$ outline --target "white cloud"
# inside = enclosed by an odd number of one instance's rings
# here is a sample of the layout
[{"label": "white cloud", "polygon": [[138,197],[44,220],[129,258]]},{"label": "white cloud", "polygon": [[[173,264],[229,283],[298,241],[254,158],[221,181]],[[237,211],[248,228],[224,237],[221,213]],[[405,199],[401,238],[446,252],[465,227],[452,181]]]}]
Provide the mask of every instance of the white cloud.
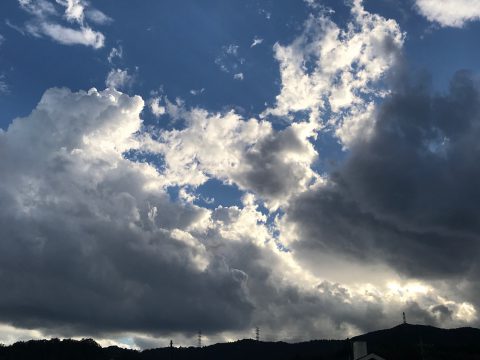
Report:
[{"label": "white cloud", "polygon": [[65,8],[64,13],[64,17],[76,27],[68,27],[60,24],[57,18],[60,16],[53,3],[46,0],[40,0],[36,1],[28,0],[18,0],[21,8],[31,14],[33,18],[26,22],[23,28],[12,24],[11,26],[19,30],[22,34],[27,33],[36,37],[46,36],[61,44],[68,45],[80,45],[89,46],[97,49],[104,46],[105,36],[100,32],[92,29],[85,21],[85,13],[90,14],[90,18],[97,23],[104,23],[108,22],[108,17],[97,9],[89,8],[89,3],[79,0],[56,0],[56,3],[61,5]]},{"label": "white cloud", "polygon": [[430,21],[435,22],[445,27],[462,27],[468,22],[478,20],[480,19],[480,0],[416,0],[415,5],[416,10]]},{"label": "white cloud", "polygon": [[205,88],[200,88],[202,89],[191,89],[190,92],[191,95],[196,96],[201,94],[205,92]]},{"label": "white cloud", "polygon": [[254,38],[250,47],[251,47],[251,48],[256,46],[262,44],[264,40],[263,39],[258,37],[254,37]]},{"label": "white cloud", "polygon": [[[275,106],[266,110],[263,115],[287,116],[293,112],[310,111],[312,120],[319,121],[322,113],[329,107],[334,114],[328,118],[328,124],[320,120],[320,126],[333,126],[343,144],[347,145],[355,140],[357,133],[342,128],[354,122],[360,131],[358,134],[368,134],[368,117],[360,115],[370,108],[370,103],[377,97],[383,96],[384,92],[373,86],[396,61],[397,52],[403,44],[403,35],[396,22],[365,11],[360,0],[355,0],[351,10],[353,19],[344,31],[323,14],[319,18],[311,16],[305,24],[304,32],[289,45],[281,45],[277,43],[274,47],[275,56],[280,65],[282,84],[281,93],[277,96]],[[367,122],[359,121],[363,117]]]},{"label": "white cloud", "polygon": [[0,76],[0,94],[8,94],[10,91],[10,89],[7,82],[5,81],[5,77],[2,73]]},{"label": "white cloud", "polygon": [[244,74],[242,73],[237,73],[235,74],[234,74],[233,78],[236,80],[244,80]]},{"label": "white cloud", "polygon": [[314,182],[317,177],[310,167],[317,155],[309,139],[314,136],[313,127],[308,123],[293,124],[282,131],[274,131],[269,122],[252,119],[244,119],[233,111],[223,114],[214,114],[202,109],[185,110],[180,103],[174,104],[166,102],[166,112],[175,119],[181,118],[186,121],[187,126],[184,130],[159,131],[158,141],[144,144],[146,150],[161,154],[165,162],[164,180],[171,185],[188,186],[198,186],[204,183],[210,178],[215,178],[238,185],[241,189],[255,193],[273,209],[285,203],[289,197],[306,189]]},{"label": "white cloud", "polygon": [[84,19],[84,15],[85,5],[83,1],[81,0],[56,0],[57,3],[60,4],[66,8],[65,11],[65,16],[67,20],[76,22],[82,24]]},{"label": "white cloud", "polygon": [[38,18],[45,18],[48,16],[54,16],[58,14],[53,4],[46,0],[39,0],[35,1],[29,0],[18,0],[19,3],[22,9],[28,12]]},{"label": "white cloud", "polygon": [[86,18],[91,21],[97,24],[102,25],[108,24],[112,22],[114,20],[113,19],[97,9],[88,9],[85,13]]},{"label": "white cloud", "polygon": [[83,0],[54,0],[59,4],[65,7],[65,13],[64,15],[67,20],[72,22],[76,22],[83,26],[85,18],[95,23],[100,25],[109,23],[113,20],[101,11],[97,9],[90,7],[88,2]]},{"label": "white cloud", "polygon": [[62,44],[69,45],[81,45],[90,46],[96,49],[103,47],[104,45],[105,38],[103,34],[95,31],[88,27],[82,27],[79,29],[68,28],[58,24],[50,23],[41,23],[39,28],[29,28],[31,32],[41,33]]},{"label": "white cloud", "polygon": [[225,53],[230,55],[237,56],[238,54],[238,52],[239,46],[235,44],[231,44],[229,45],[224,47],[224,49]]},{"label": "white cloud", "polygon": [[245,63],[245,59],[239,55],[239,45],[233,44],[222,46],[222,50],[219,56],[217,56],[215,60],[215,64],[219,66],[220,70],[226,73],[238,73],[241,66]]},{"label": "white cloud", "polygon": [[105,81],[106,86],[110,88],[118,89],[122,89],[132,85],[134,79],[134,75],[130,75],[126,69],[124,70],[120,69],[116,68],[118,69],[113,69],[109,72]]},{"label": "white cloud", "polygon": [[149,106],[152,113],[155,117],[159,117],[165,114],[166,113],[166,109],[165,106],[160,105],[161,98],[159,97],[154,97],[156,98],[152,98],[149,102]]},{"label": "white cloud", "polygon": [[[4,74],[0,74],[0,95],[9,93],[10,91],[8,84],[5,79],[5,75]],[[2,46],[2,45],[5,40],[4,36],[0,34],[0,46]]]},{"label": "white cloud", "polygon": [[109,63],[113,63],[113,62],[115,58],[122,59],[123,57],[123,48],[121,45],[118,47],[113,47],[110,52],[107,59]]}]

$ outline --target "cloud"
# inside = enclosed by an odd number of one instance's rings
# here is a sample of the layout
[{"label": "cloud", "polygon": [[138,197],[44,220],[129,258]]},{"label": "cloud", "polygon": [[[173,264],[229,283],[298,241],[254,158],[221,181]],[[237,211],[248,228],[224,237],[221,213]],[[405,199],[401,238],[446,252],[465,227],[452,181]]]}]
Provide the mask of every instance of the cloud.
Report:
[{"label": "cloud", "polygon": [[113,19],[97,9],[88,9],[85,13],[86,18],[94,23],[101,25],[105,25],[110,23],[113,22]]},{"label": "cloud", "polygon": [[[303,33],[289,45],[274,44],[275,57],[279,63],[282,86],[275,105],[265,110],[263,116],[273,115],[285,117],[298,112],[310,112],[312,119],[322,126],[332,127],[342,144],[347,146],[358,137],[368,136],[371,126],[369,114],[375,101],[386,94],[378,83],[395,63],[403,43],[403,34],[396,22],[364,11],[361,1],[353,1],[351,10],[352,19],[345,30],[340,28],[325,15],[315,16],[311,15],[305,24]],[[322,118],[323,113],[329,113],[328,118]]]},{"label": "cloud", "polygon": [[202,89],[191,89],[190,92],[191,95],[196,96],[204,93],[205,92],[205,88],[200,88]]},{"label": "cloud", "polygon": [[[106,90],[74,91],[56,88],[47,90],[31,115],[15,119],[6,131],[0,131],[0,281],[9,291],[0,298],[0,331],[0,337],[49,335],[94,336],[106,343],[123,342],[126,336],[139,346],[150,346],[173,336],[186,340],[200,328],[210,341],[223,341],[247,336],[253,326],[261,326],[265,339],[294,341],[325,337],[345,337],[399,323],[401,310],[407,311],[410,321],[446,326],[477,325],[478,270],[476,265],[478,222],[476,178],[479,98],[477,81],[467,73],[460,73],[453,79],[450,94],[432,95],[423,84],[412,86],[405,84],[388,92],[374,87],[394,65],[404,38],[396,22],[365,12],[358,0],[352,7],[353,19],[344,31],[323,15],[309,18],[301,35],[288,45],[277,45],[274,50],[281,69],[282,88],[275,105],[267,110],[264,118],[246,118],[233,111],[213,112],[200,108],[189,108],[180,98],[170,102],[164,94],[152,93],[147,103],[154,115],[168,115],[172,121],[168,128],[145,127],[140,116],[146,102],[114,90],[132,81],[128,71],[114,68]],[[314,145],[317,135],[329,125],[349,148],[345,161],[330,175],[320,175],[313,169],[319,156]],[[238,206],[198,206],[198,187],[212,179],[237,187],[243,195]],[[273,126],[268,116],[289,116],[305,110],[311,115],[294,119],[281,127]],[[49,3],[23,1],[31,12],[55,16]],[[71,23],[81,22],[80,10],[73,11],[78,2],[72,2]],[[321,123],[324,109],[333,110],[332,124]],[[226,47],[223,53],[238,58],[239,47]],[[299,81],[298,95],[292,88],[294,81]],[[361,135],[368,123],[368,136]],[[342,273],[349,281],[338,280]]]},{"label": "cloud", "polygon": [[[32,18],[25,23],[23,27],[19,27],[15,25],[10,25],[19,30],[22,34],[27,33],[36,37],[41,37],[46,36],[61,44],[68,45],[80,45],[89,46],[96,49],[104,47],[105,37],[101,32],[93,30],[85,21],[85,15],[94,22],[104,24],[111,20],[99,10],[92,8],[87,11],[88,3],[80,0],[56,0],[56,3],[61,5],[65,8],[63,16],[72,25],[66,26],[61,24],[59,20],[60,15],[54,3],[44,0],[33,1],[31,0],[18,0],[21,8],[32,15]],[[72,23],[77,24],[74,28]]]},{"label": "cloud", "polygon": [[240,46],[235,44],[230,44],[222,47],[221,53],[215,59],[215,64],[219,67],[222,72],[229,73],[239,73],[239,70],[245,62],[244,58],[240,56],[239,51]]},{"label": "cloud", "polygon": [[110,52],[107,59],[109,63],[111,63],[112,64],[115,58],[122,59],[123,57],[123,48],[121,45],[117,48],[118,47],[113,47]]},{"label": "cloud", "polygon": [[134,76],[128,73],[128,70],[124,70],[116,68],[118,69],[113,69],[109,72],[105,81],[106,86],[110,88],[119,89],[123,89],[127,87],[131,86],[134,80]]},{"label": "cloud", "polygon": [[476,164],[479,156],[476,144],[479,126],[480,97],[478,80],[467,72],[458,72],[452,80],[448,94],[431,94],[424,83],[413,85],[405,84],[388,97],[375,113],[376,120],[371,138],[353,145],[346,161],[322,184],[312,191],[305,192],[290,204],[285,220],[298,230],[297,242],[293,239],[292,248],[301,253],[317,253],[338,254],[361,263],[384,263],[405,276],[433,281],[457,279],[475,283],[478,272],[477,258],[480,252],[477,238],[478,230],[478,190],[475,182],[480,176]]},{"label": "cloud", "polygon": [[236,80],[242,81],[244,78],[244,74],[242,73],[236,73],[238,74],[234,74],[233,78]]},{"label": "cloud", "polygon": [[[4,74],[0,74],[0,95],[4,94],[8,94],[10,91],[9,85],[5,79],[5,75]],[[0,34],[0,47],[1,47],[5,40],[5,38],[4,36]]]},{"label": "cloud", "polygon": [[[0,134],[0,170],[5,174],[0,185],[0,198],[4,205],[0,210],[0,279],[10,291],[0,298],[0,321],[11,325],[8,333],[16,335],[23,328],[36,329],[42,334],[60,334],[64,336],[94,335],[106,339],[117,333],[157,335],[188,332],[201,326],[206,334],[245,331],[255,321],[273,327],[272,319],[294,321],[293,309],[305,307],[317,313],[328,299],[311,302],[314,290],[304,290],[294,285],[305,276],[289,255],[278,250],[266,225],[266,219],[252,200],[246,201],[244,207],[220,207],[211,211],[189,204],[171,201],[165,188],[164,178],[151,165],[127,160],[122,154],[139,148],[144,140],[137,135],[142,125],[139,115],[143,107],[142,98],[126,96],[112,89],[73,93],[66,89],[49,89],[35,109],[28,117],[15,119],[6,131]],[[309,328],[318,330],[318,326],[312,323]],[[268,305],[273,297],[277,298],[274,304]]]},{"label": "cloud", "polygon": [[258,37],[254,37],[254,38],[250,47],[252,48],[263,43],[264,40],[263,39]]},{"label": "cloud", "polygon": [[54,0],[59,4],[60,4],[66,8],[65,11],[65,15],[66,19],[73,22],[82,23],[84,19],[84,15],[85,5],[83,1],[81,0]]},{"label": "cloud", "polygon": [[152,113],[155,117],[159,117],[165,114],[166,113],[166,109],[164,106],[160,105],[161,98],[159,97],[154,97],[156,98],[152,98],[149,102],[150,109]]},{"label": "cloud", "polygon": [[83,27],[79,29],[71,29],[58,24],[48,23],[43,23],[38,26],[27,27],[29,32],[37,34],[43,34],[60,43],[66,45],[81,45],[90,46],[97,49],[103,47],[105,39],[104,35],[99,32],[97,32],[88,27]]},{"label": "cloud", "polygon": [[480,1],[476,0],[415,0],[415,8],[422,16],[426,17],[429,21],[437,23],[443,27],[463,27],[467,22],[479,20],[480,18]]},{"label": "cloud", "polygon": [[91,334],[119,330],[140,330],[145,332],[184,331],[202,325],[208,332],[245,326],[253,309],[241,277],[219,258],[212,257],[192,231],[199,228],[208,212],[199,208],[171,202],[155,169],[147,164],[129,161],[121,155],[137,143],[134,135],[141,127],[139,115],[144,103],[140,97],[129,97],[113,90],[72,93],[65,89],[50,89],[45,93],[36,109],[26,118],[15,119],[8,129],[0,134],[1,159],[0,166],[2,173],[7,173],[0,186],[0,197],[4,206],[0,212],[0,279],[9,289],[8,294],[0,299],[0,321],[7,322],[17,327],[47,329],[69,335],[83,333]]},{"label": "cloud", "polygon": [[212,114],[203,109],[188,110],[179,105],[166,103],[166,112],[175,118],[184,120],[187,124],[184,130],[159,131],[157,140],[145,144],[145,149],[162,155],[165,163],[165,179],[170,185],[188,186],[199,186],[211,178],[217,178],[228,183],[233,183],[246,191],[251,191],[267,202],[269,207],[276,208],[293,194],[305,190],[317,177],[310,167],[317,155],[308,139],[314,135],[312,127],[309,123],[295,124],[281,131],[274,131],[270,123],[253,119],[244,119],[233,111],[223,114]]},{"label": "cloud", "polygon": [[10,88],[8,84],[5,80],[5,76],[3,74],[1,75],[0,76],[0,94],[8,94],[10,92]]}]

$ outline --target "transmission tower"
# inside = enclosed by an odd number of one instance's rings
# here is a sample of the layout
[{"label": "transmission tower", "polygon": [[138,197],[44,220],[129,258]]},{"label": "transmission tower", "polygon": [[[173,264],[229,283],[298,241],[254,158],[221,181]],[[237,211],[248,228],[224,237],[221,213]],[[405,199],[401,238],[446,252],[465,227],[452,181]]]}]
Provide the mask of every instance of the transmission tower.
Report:
[{"label": "transmission tower", "polygon": [[201,348],[202,346],[202,333],[200,329],[198,332],[197,343],[198,341],[198,347]]},{"label": "transmission tower", "polygon": [[402,313],[403,319],[403,324],[407,324],[406,317],[406,316],[405,312]]},{"label": "transmission tower", "polygon": [[255,329],[255,338],[257,342],[260,341],[260,329],[261,328],[257,327]]}]

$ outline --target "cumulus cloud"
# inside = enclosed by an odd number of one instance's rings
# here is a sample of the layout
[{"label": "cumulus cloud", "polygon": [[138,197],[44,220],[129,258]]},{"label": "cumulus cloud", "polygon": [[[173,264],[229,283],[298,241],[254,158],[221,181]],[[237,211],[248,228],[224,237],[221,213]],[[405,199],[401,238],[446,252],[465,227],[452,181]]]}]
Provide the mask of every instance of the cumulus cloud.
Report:
[{"label": "cumulus cloud", "polygon": [[[172,203],[165,191],[162,177],[149,164],[133,162],[122,157],[124,151],[135,149],[139,141],[134,135],[141,127],[139,115],[144,103],[139,97],[131,98],[114,90],[72,93],[65,89],[51,89],[45,93],[36,109],[28,117],[16,119],[0,137],[2,152],[0,169],[5,175],[0,186],[0,197],[4,205],[0,211],[1,235],[0,250],[1,282],[10,289],[0,300],[0,320],[19,328],[37,328],[45,333],[54,332],[68,335],[132,331],[153,333],[189,331],[201,325],[205,332],[231,331],[249,326],[256,306],[263,308],[263,288],[281,286],[271,269],[271,261],[280,261],[280,256],[274,245],[267,248],[266,242],[270,237],[268,229],[261,224],[266,220],[252,205],[245,208],[219,208],[211,215],[207,210],[180,203]],[[239,252],[250,256],[238,257]],[[271,279],[266,283],[263,275]]]},{"label": "cumulus cloud", "polygon": [[[343,336],[392,322],[390,309],[415,300],[420,308],[442,317],[447,306],[454,320],[463,303],[439,298],[433,289],[407,296],[400,302],[398,295],[382,301],[381,289],[370,289],[369,293],[319,279],[306,272],[291,253],[279,249],[265,215],[259,211],[256,198],[251,195],[245,196],[242,207],[219,207],[210,211],[185,202],[172,202],[166,189],[169,185],[162,173],[147,163],[129,160],[122,155],[127,151],[141,151],[147,134],[139,135],[142,123],[139,116],[144,104],[141,98],[127,96],[112,89],[73,93],[66,89],[49,89],[35,109],[28,117],[15,119],[6,131],[0,134],[0,171],[5,174],[0,185],[0,198],[4,205],[0,210],[0,279],[10,291],[0,298],[0,321],[16,328],[38,329],[43,334],[59,334],[63,336],[97,335],[99,339],[114,339],[116,333],[146,338],[179,332],[185,335],[199,327],[213,339],[223,340],[225,336],[242,336],[254,324],[259,324],[268,332],[278,331],[278,336],[294,340],[324,336]],[[244,121],[234,114],[209,118],[199,110],[190,116],[198,118],[194,131],[207,125],[230,144],[232,152],[242,153],[242,142],[260,139],[260,145],[245,157],[255,165],[255,159],[285,143],[290,144],[287,158],[303,147],[294,141],[300,131],[295,126],[275,135],[269,125],[254,120]],[[258,181],[248,173],[257,171],[253,165],[246,174],[234,175],[250,188]],[[267,159],[265,168],[282,166],[283,157]],[[233,161],[237,159],[219,157],[211,161]],[[184,146],[198,146],[190,141],[184,136]],[[167,156],[173,157],[175,146]],[[287,177],[287,171],[276,178]]]},{"label": "cumulus cloud", "polygon": [[199,186],[211,178],[217,178],[227,183],[232,183],[247,191],[255,193],[271,207],[276,208],[286,201],[292,194],[300,192],[307,188],[317,177],[311,168],[312,162],[316,159],[317,153],[308,139],[314,136],[312,126],[307,123],[295,124],[281,131],[274,131],[269,122],[253,119],[244,119],[233,111],[223,114],[212,114],[202,109],[188,110],[168,103],[166,112],[187,122],[184,130],[160,131],[156,140],[143,145],[150,151],[162,154],[165,162],[165,177],[170,184],[175,185]]},{"label": "cumulus cloud", "polygon": [[423,16],[427,18],[429,21],[437,23],[444,27],[463,27],[468,22],[478,20],[480,19],[480,0],[415,0],[415,9]]},{"label": "cumulus cloud", "polygon": [[[23,329],[64,336],[94,335],[108,344],[128,335],[140,346],[149,346],[174,334],[185,340],[200,327],[211,341],[244,337],[255,324],[272,340],[301,340],[323,337],[344,337],[399,323],[398,314],[406,309],[410,321],[447,326],[477,324],[476,239],[478,229],[476,177],[479,98],[477,82],[466,72],[456,75],[449,94],[433,95],[423,86],[403,85],[389,94],[373,87],[394,63],[404,37],[395,22],[367,13],[356,0],[352,9],[353,20],[344,31],[324,16],[308,18],[305,31],[290,45],[275,45],[283,86],[275,104],[260,118],[244,118],[233,110],[215,113],[199,108],[188,108],[182,100],[171,101],[155,92],[147,103],[154,116],[169,115],[174,126],[166,128],[144,127],[140,115],[145,103],[139,96],[130,97],[116,90],[132,81],[126,70],[113,69],[105,91],[72,92],[67,89],[49,89],[30,115],[14,120],[7,130],[0,132],[0,203],[0,281],[10,290],[0,298],[0,328],[0,337],[39,335]],[[349,149],[347,160],[330,175],[319,175],[313,168],[318,155],[313,143],[324,125],[321,115],[326,108],[334,112],[331,125]],[[212,178],[236,187],[244,194],[238,206],[199,206],[197,188]],[[270,115],[285,116],[304,110],[312,115],[278,128],[268,121]],[[63,1],[72,23],[81,22],[86,13],[80,1]],[[31,11],[54,15],[56,10],[49,2],[21,0]],[[238,58],[238,46],[224,48],[226,55]],[[334,272],[341,266],[352,280],[344,281]],[[381,106],[374,104],[379,97],[385,97]],[[369,136],[362,136],[367,123]]]},{"label": "cumulus cloud", "polygon": [[85,14],[96,23],[107,23],[109,18],[99,10],[90,7],[87,12],[88,3],[80,0],[56,0],[56,4],[61,5],[64,9],[63,17],[70,23],[69,26],[62,25],[59,19],[61,15],[56,6],[52,2],[45,0],[31,1],[33,0],[18,0],[21,8],[32,15],[32,18],[25,23],[23,27],[17,27],[22,33],[26,33],[38,37],[46,36],[61,44],[68,45],[79,45],[90,46],[96,49],[104,47],[105,37],[101,32],[93,30],[87,23],[85,19]]},{"label": "cumulus cloud", "polygon": [[65,89],[51,89],[45,93],[36,109],[28,117],[16,119],[0,137],[2,152],[0,168],[5,175],[0,186],[0,196],[4,205],[0,214],[1,230],[1,280],[10,290],[0,301],[0,321],[27,328],[64,328],[63,332],[101,332],[115,329],[153,331],[191,329],[200,323],[207,329],[218,330],[244,325],[253,310],[242,281],[229,266],[207,253],[205,246],[190,231],[200,225],[207,212],[199,208],[171,203],[162,186],[162,179],[151,165],[127,161],[121,153],[135,147],[136,140],[133,135],[141,126],[139,115],[144,103],[139,97],[131,98],[113,90],[72,93]]}]

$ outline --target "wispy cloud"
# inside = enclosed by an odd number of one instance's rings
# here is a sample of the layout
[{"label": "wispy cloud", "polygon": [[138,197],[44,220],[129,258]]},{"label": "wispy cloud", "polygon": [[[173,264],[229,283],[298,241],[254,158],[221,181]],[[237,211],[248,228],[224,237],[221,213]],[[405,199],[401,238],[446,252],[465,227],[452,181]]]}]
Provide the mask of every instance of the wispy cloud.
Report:
[{"label": "wispy cloud", "polygon": [[108,74],[105,81],[106,86],[110,88],[119,89],[123,89],[129,86],[131,86],[134,80],[134,75],[130,74],[127,69],[124,70],[116,68],[118,69],[112,69]]},{"label": "wispy cloud", "polygon": [[235,80],[239,80],[243,79],[243,74],[239,71],[245,62],[245,58],[241,57],[239,52],[240,46],[236,44],[230,44],[222,47],[221,53],[217,56],[215,60],[215,64],[218,65],[221,71],[227,73],[234,73],[233,77]]},{"label": "wispy cloud", "polygon": [[97,49],[104,46],[105,36],[100,32],[92,29],[87,23],[87,19],[98,24],[105,24],[112,20],[99,10],[90,7],[88,2],[81,0],[58,0],[54,3],[46,0],[18,0],[20,7],[33,17],[22,26],[9,23],[11,27],[16,29],[23,34],[29,34],[36,37],[47,37],[61,44],[68,45],[80,45],[89,46]]},{"label": "wispy cloud", "polygon": [[254,37],[254,38],[250,47],[252,48],[263,43],[264,40],[263,39],[258,37]]},{"label": "wispy cloud", "polygon": [[120,44],[118,47],[113,47],[110,52],[107,58],[109,63],[113,63],[114,59],[119,58],[117,59],[122,59],[123,57],[123,48]]}]

